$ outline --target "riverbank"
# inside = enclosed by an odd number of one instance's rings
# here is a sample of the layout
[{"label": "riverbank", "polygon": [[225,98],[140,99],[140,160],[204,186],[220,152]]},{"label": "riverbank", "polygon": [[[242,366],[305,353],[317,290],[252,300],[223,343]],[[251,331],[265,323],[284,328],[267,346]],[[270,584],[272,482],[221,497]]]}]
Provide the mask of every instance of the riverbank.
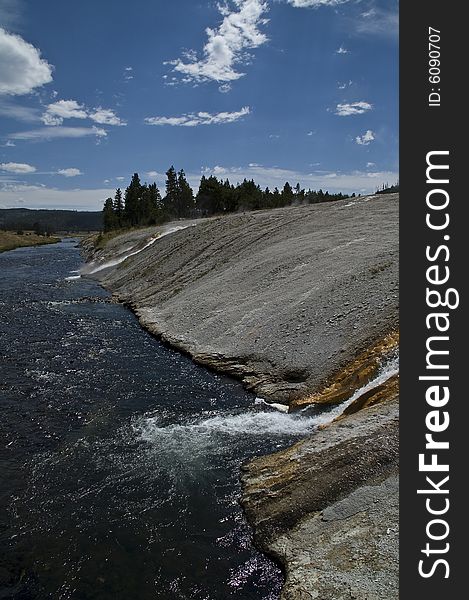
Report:
[{"label": "riverbank", "polygon": [[59,238],[43,236],[28,232],[20,234],[10,231],[0,231],[0,252],[12,250],[16,248],[56,243],[60,241]]},{"label": "riverbank", "polygon": [[[342,200],[332,203],[231,215],[202,222],[175,223],[118,237],[97,253],[88,244],[87,253],[90,262],[85,270],[134,310],[143,326],[169,344],[191,356],[196,362],[239,378],[259,396],[293,410],[345,401],[377,375],[383,361],[397,350],[398,337],[398,194]],[[243,504],[250,521],[255,525],[257,544],[284,564],[287,577],[282,599],[397,598],[397,538],[382,537],[388,529],[395,533],[397,516],[397,385],[396,380],[350,405],[347,415],[302,442],[301,452],[296,446],[280,455],[255,460],[245,467]],[[321,546],[317,540],[319,530],[325,541]],[[341,555],[348,552],[346,561],[339,565]],[[378,547],[380,543],[387,545],[383,555]],[[329,520],[329,514],[343,515]],[[313,468],[312,459],[322,468]]]}]

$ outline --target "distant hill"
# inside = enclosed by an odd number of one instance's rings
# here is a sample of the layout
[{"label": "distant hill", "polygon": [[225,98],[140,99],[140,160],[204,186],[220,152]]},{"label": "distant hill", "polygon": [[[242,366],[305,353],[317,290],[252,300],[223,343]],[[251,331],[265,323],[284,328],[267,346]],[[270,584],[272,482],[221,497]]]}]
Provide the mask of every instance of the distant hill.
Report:
[{"label": "distant hill", "polygon": [[40,210],[20,208],[14,208],[12,209],[0,209],[0,229],[11,230],[29,230],[40,229],[50,233],[61,232],[96,231],[103,228],[102,211],[44,210]]}]

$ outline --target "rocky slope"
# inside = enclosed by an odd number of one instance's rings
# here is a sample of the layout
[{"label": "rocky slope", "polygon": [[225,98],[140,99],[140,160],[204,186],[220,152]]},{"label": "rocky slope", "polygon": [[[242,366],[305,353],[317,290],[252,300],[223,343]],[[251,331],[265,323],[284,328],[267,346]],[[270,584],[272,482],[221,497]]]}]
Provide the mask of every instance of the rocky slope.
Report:
[{"label": "rocky slope", "polygon": [[[398,241],[397,237],[398,195],[387,195],[346,200],[332,203],[243,214],[208,220],[161,238],[144,250],[113,267],[102,269],[94,274],[122,300],[133,307],[145,327],[191,355],[197,361],[240,377],[259,395],[285,402],[304,397],[326,385],[361,352],[398,326],[398,296],[397,277]],[[133,252],[144,245],[155,230],[115,238],[98,258],[101,266],[122,250]]]},{"label": "rocky slope", "polygon": [[[194,222],[179,222],[114,238],[99,252],[87,245],[89,264],[85,270],[135,310],[143,326],[203,364],[242,378],[246,385],[265,398],[289,405],[292,411],[308,406],[340,403],[376,376],[383,358],[395,352],[398,339],[398,194],[349,199],[333,203],[234,215]],[[281,599],[397,599],[397,380],[395,376],[352,401],[341,418],[288,450],[246,464],[243,475],[245,511],[254,526],[257,544],[283,563],[288,578]]]},{"label": "rocky slope", "polygon": [[285,451],[256,459],[245,465],[242,478],[244,491],[243,506],[255,530],[255,539],[260,548],[277,558],[285,567],[287,577],[281,600],[302,600],[312,598],[322,600],[389,600],[398,598],[398,410],[397,395],[395,390],[384,403],[339,420]]}]

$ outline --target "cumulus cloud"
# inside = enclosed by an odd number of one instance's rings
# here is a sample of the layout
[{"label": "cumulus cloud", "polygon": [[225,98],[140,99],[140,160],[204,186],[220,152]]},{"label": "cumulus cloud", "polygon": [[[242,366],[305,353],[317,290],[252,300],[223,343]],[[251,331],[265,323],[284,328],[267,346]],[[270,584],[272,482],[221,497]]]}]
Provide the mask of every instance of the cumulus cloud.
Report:
[{"label": "cumulus cloud", "polygon": [[57,174],[64,176],[68,178],[78,176],[84,174],[77,168],[68,168],[64,169],[58,169]]},{"label": "cumulus cloud", "polygon": [[268,9],[268,3],[263,0],[234,0],[234,4],[237,10],[230,10],[227,5],[218,5],[224,20],[217,29],[206,28],[208,40],[204,46],[201,59],[194,51],[186,52],[183,57],[167,63],[172,65],[175,72],[183,75],[182,82],[197,82],[216,81],[221,83],[234,81],[246,74],[237,70],[237,66],[244,64],[250,59],[246,51],[256,48],[267,42],[267,36],[260,30],[260,26],[265,25],[267,21],[264,16]]},{"label": "cumulus cloud", "polygon": [[358,145],[368,145],[375,140],[375,136],[373,132],[374,131],[368,130],[361,136],[356,136],[355,140]]},{"label": "cumulus cloud", "polygon": [[85,127],[65,127],[57,126],[55,127],[44,127],[33,130],[19,132],[10,134],[8,138],[16,140],[35,140],[40,141],[64,138],[80,138],[90,136],[95,136],[99,138],[106,137],[108,133],[104,130],[95,126],[89,128]]},{"label": "cumulus cloud", "polygon": [[36,172],[36,167],[25,163],[18,163],[11,162],[7,163],[0,163],[0,170],[11,173],[20,174],[27,174]]},{"label": "cumulus cloud", "polygon": [[39,50],[27,42],[20,36],[9,33],[0,27],[0,94],[15,95],[21,95],[28,94],[38,87],[40,87],[52,81],[52,67],[46,60],[42,58]]},{"label": "cumulus cloud", "polygon": [[78,119],[85,119],[89,116],[83,105],[80,104],[74,100],[60,100],[48,105],[46,111],[42,116],[42,120],[46,125],[53,126],[61,125],[65,119],[75,118]]},{"label": "cumulus cloud", "polygon": [[106,109],[99,107],[89,114],[89,118],[95,122],[99,124],[122,126],[126,125],[126,122],[119,118],[111,109]]},{"label": "cumulus cloud", "polygon": [[149,171],[146,173],[148,177],[150,177],[155,178],[159,176],[159,173],[157,171],[151,170],[153,171]]},{"label": "cumulus cloud", "polygon": [[176,117],[163,117],[165,116],[149,117],[145,118],[145,122],[150,125],[163,126],[163,125],[176,126],[193,127],[201,125],[224,124],[234,122],[249,114],[251,109],[247,106],[236,112],[222,112],[213,114],[205,112],[191,113]]},{"label": "cumulus cloud", "polygon": [[114,125],[121,126],[127,124],[122,120],[110,109],[98,107],[91,110],[74,100],[60,100],[48,105],[41,119],[47,126],[55,126],[62,125],[64,120],[73,118],[78,119],[89,119],[99,124]]},{"label": "cumulus cloud", "polygon": [[364,101],[358,101],[360,102],[346,103],[339,103],[336,107],[335,114],[339,116],[347,116],[361,114],[365,113],[373,108],[372,104]]}]

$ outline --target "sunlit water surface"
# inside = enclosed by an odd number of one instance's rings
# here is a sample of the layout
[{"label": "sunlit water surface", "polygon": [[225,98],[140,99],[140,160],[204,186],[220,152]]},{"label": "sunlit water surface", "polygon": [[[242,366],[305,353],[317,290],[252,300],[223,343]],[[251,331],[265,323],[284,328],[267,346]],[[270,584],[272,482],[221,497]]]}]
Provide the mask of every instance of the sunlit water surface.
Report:
[{"label": "sunlit water surface", "polygon": [[165,599],[277,599],[283,578],[277,566],[256,551],[240,507],[239,465],[247,458],[281,448],[305,434],[314,424],[310,418],[282,414],[258,402],[239,383],[196,366],[187,358],[167,348],[141,329],[133,314],[122,306],[109,303],[109,295],[92,281],[76,277],[82,261],[74,239],[55,245],[22,249],[0,254],[0,328],[2,369],[0,383],[0,599]]}]

